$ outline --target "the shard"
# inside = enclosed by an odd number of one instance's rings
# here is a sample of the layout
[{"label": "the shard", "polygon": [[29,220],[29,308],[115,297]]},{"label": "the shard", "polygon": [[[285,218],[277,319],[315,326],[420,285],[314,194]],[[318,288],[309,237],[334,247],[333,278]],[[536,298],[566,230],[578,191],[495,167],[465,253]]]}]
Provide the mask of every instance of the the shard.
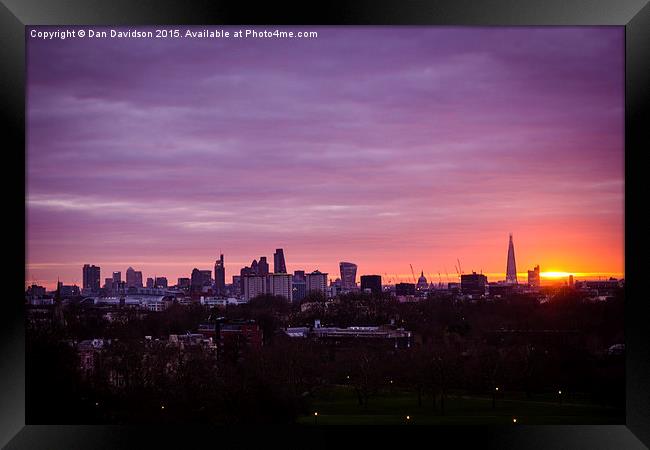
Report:
[{"label": "the shard", "polygon": [[506,277],[506,283],[517,284],[517,274],[515,258],[513,239],[512,233],[510,233],[509,238],[509,242],[507,262]]}]

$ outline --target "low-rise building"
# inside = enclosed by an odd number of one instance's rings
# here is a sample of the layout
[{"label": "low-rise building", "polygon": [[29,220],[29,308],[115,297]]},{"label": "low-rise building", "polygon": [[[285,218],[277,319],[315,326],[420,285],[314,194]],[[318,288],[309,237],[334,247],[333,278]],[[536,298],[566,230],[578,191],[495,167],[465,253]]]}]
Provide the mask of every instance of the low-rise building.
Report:
[{"label": "low-rise building", "polygon": [[139,308],[151,311],[158,312],[163,311],[173,303],[173,297],[161,295],[128,295],[124,296],[98,297],[88,297],[83,301],[87,303],[89,302],[98,306],[108,306],[128,308]]},{"label": "low-rise building", "polygon": [[230,305],[242,305],[248,303],[247,299],[243,299],[232,297],[225,298],[209,297],[201,297],[200,304],[211,307],[219,307],[224,308]]},{"label": "low-rise building", "polygon": [[334,345],[353,345],[361,343],[372,343],[387,344],[395,348],[410,348],[412,341],[412,332],[391,325],[375,326],[353,326],[345,328],[337,327],[324,327],[320,326],[320,321],[316,321],[315,326],[310,328],[303,327],[287,328],[284,330],[286,335],[293,338],[309,338],[324,343]]},{"label": "low-rise building", "polygon": [[415,295],[416,291],[416,287],[415,284],[411,283],[397,283],[395,287],[395,292],[397,296],[407,296],[411,295],[411,296]]},{"label": "low-rise building", "polygon": [[93,339],[87,340],[80,341],[77,345],[77,351],[79,358],[79,369],[82,376],[87,379],[93,376],[99,365],[99,355],[101,351],[109,342],[105,341],[102,339]]},{"label": "low-rise building", "polygon": [[263,344],[263,336],[262,331],[258,324],[252,320],[245,321],[232,321],[219,324],[219,337],[220,345],[225,349],[234,345],[242,345],[242,344],[254,349],[260,349]]},{"label": "low-rise building", "polygon": [[201,333],[188,333],[184,334],[169,334],[168,344],[177,347],[182,351],[192,346],[199,346],[206,349],[216,349],[216,344],[212,337],[207,337]]}]

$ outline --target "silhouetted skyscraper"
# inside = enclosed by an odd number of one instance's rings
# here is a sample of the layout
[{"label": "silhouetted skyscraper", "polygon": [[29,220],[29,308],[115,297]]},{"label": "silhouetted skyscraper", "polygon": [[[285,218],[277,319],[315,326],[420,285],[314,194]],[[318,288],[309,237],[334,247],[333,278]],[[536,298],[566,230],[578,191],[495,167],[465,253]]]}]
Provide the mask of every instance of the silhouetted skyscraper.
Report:
[{"label": "silhouetted skyscraper", "polygon": [[200,270],[200,271],[202,278],[202,286],[206,286],[211,287],[212,285],[212,271],[210,270]]},{"label": "silhouetted skyscraper", "polygon": [[463,294],[470,295],[474,297],[478,297],[486,295],[486,290],[488,286],[488,281],[486,276],[482,274],[478,274],[474,272],[471,274],[461,274],[461,291]]},{"label": "silhouetted skyscraper", "polygon": [[116,292],[120,290],[122,285],[121,274],[120,270],[116,272],[113,272],[112,277],[112,279],[111,290]]},{"label": "silhouetted skyscraper", "polygon": [[242,293],[242,287],[241,282],[242,276],[240,275],[233,275],[232,280],[232,282],[233,292],[236,297],[240,296]]},{"label": "silhouetted skyscraper", "polygon": [[514,284],[517,284],[517,274],[514,248],[512,232],[509,236],[509,242],[507,262],[506,278],[506,282]]},{"label": "silhouetted skyscraper", "polygon": [[200,270],[198,268],[194,268],[191,273],[190,280],[191,278],[191,290],[193,291],[200,290],[202,286],[203,280]]},{"label": "silhouetted skyscraper", "polygon": [[307,291],[306,282],[306,276],[304,270],[298,270],[294,272],[292,283],[292,301],[297,302],[303,300],[306,296]]},{"label": "silhouetted skyscraper", "polygon": [[241,276],[242,294],[244,299],[250,300],[261,295],[268,293],[268,287],[267,280],[266,276],[254,275]]},{"label": "silhouetted skyscraper", "polygon": [[303,282],[306,280],[305,271],[303,270],[296,270],[295,272],[294,270],[293,280],[297,282]]},{"label": "silhouetted skyscraper", "polygon": [[220,259],[216,261],[214,270],[215,274],[215,289],[218,294],[223,294],[225,291],[225,275],[224,254],[220,254]]},{"label": "silhouetted skyscraper", "polygon": [[265,256],[262,257],[261,256],[257,266],[258,274],[262,276],[265,276],[269,274],[269,265]]},{"label": "silhouetted skyscraper", "polygon": [[382,289],[381,276],[379,275],[362,275],[360,278],[361,290],[369,289],[373,294],[377,294],[381,293]]},{"label": "silhouetted skyscraper", "polygon": [[274,254],[274,273],[287,273],[284,255],[283,250],[282,248],[278,248]]},{"label": "silhouetted skyscraper", "polygon": [[316,270],[311,273],[306,274],[306,292],[316,291],[325,294],[327,291],[327,273],[322,273]]},{"label": "silhouetted skyscraper", "polygon": [[182,277],[177,279],[177,288],[182,289],[189,289],[191,285],[191,279],[189,278]]},{"label": "silhouetted skyscraper", "polygon": [[293,275],[289,274],[281,273],[267,275],[268,283],[268,293],[278,296],[282,296],[292,302],[292,281]]},{"label": "silhouetted skyscraper", "polygon": [[134,287],[141,288],[143,287],[142,278],[142,271],[136,271],[131,267],[129,267],[126,272],[126,287]]},{"label": "silhouetted skyscraper", "polygon": [[357,265],[353,263],[347,262],[340,262],[340,270],[342,285],[342,290],[353,290],[356,286],[356,279]]},{"label": "silhouetted skyscraper", "polygon": [[528,272],[528,285],[531,287],[540,287],[541,284],[540,279],[540,269],[539,265],[536,265],[532,271],[530,269]]},{"label": "silhouetted skyscraper", "polygon": [[146,288],[148,289],[150,289],[154,288],[154,278],[148,277],[146,281]]},{"label": "silhouetted skyscraper", "polygon": [[100,267],[93,265],[85,264],[82,270],[83,280],[83,284],[82,286],[83,290],[89,293],[95,293],[99,292],[100,288]]}]

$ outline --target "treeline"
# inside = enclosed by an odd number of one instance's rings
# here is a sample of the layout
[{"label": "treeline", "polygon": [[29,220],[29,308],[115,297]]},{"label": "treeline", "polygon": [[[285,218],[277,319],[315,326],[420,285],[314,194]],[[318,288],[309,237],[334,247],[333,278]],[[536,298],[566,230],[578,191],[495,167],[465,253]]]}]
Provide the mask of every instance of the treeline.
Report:
[{"label": "treeline", "polygon": [[[438,338],[446,331],[478,339],[483,331],[503,329],[524,330],[574,330],[601,342],[603,346],[624,342],[624,301],[622,288],[610,301],[588,302],[580,292],[568,289],[559,291],[551,301],[541,304],[534,299],[521,295],[488,302],[458,302],[449,297],[432,295],[427,299],[411,303],[400,303],[391,295],[351,294],[342,295],[337,302],[325,302],[325,298],[313,293],[304,301],[310,307],[301,309],[302,304],[289,304],[283,297],[261,296],[244,305],[213,308],[197,305],[174,305],[162,312],[123,310],[115,312],[110,320],[106,319],[104,310],[72,305],[63,308],[64,325],[56,328],[61,338],[82,340],[96,337],[134,339],[150,336],[164,338],[169,335],[196,331],[200,323],[222,316],[228,319],[254,319],[263,328],[265,343],[269,343],[280,329],[289,326],[309,326],[319,319],[322,324],[341,327],[382,325],[392,323],[417,333],[425,341]],[[28,332],[38,333],[42,331],[40,326],[28,328]]]},{"label": "treeline", "polygon": [[620,407],[624,406],[624,357],[592,358],[575,348],[553,349],[523,344],[501,347],[474,342],[470,344],[459,341],[415,345],[408,349],[396,349],[381,345],[360,345],[337,348],[279,335],[259,352],[245,351],[239,359],[225,357],[215,358],[214,354],[199,347],[186,347],[181,353],[177,348],[134,341],[116,341],[104,350],[94,376],[85,379],[78,371],[78,356],[71,347],[51,341],[30,342],[28,346],[27,415],[29,423],[167,423],[270,424],[293,423],[299,416],[310,413],[313,399],[322,397],[332,386],[347,385],[355,393],[360,411],[372,404],[378,395],[390,395],[394,390],[416,394],[417,406],[433,409],[444,416],[447,398],[457,392],[492,396],[498,386],[501,392],[525,392],[529,398],[562,390],[564,399],[572,399],[574,395],[587,396],[596,403]]},{"label": "treeline", "polygon": [[[624,356],[604,353],[609,345],[623,342],[623,294],[605,302],[589,303],[576,293],[568,290],[544,305],[522,296],[489,303],[457,303],[441,296],[414,303],[398,303],[391,297],[356,294],[344,296],[339,303],[325,307],[324,299],[310,299],[318,306],[304,310],[280,297],[260,297],[245,305],[220,309],[175,305],[163,312],[141,314],[133,312],[109,322],[97,314],[73,307],[63,311],[64,320],[27,329],[27,423],[290,423],[310,410],[312,400],[336,385],[348,385],[355,393],[360,409],[368,406],[377,395],[399,389],[415,393],[419,404],[445,414],[445,402],[450,392],[467,392],[491,396],[497,386],[503,391],[525,392],[528,397],[561,390],[565,396],[586,395],[598,403],[621,407],[624,403]],[[145,341],[144,336],[164,337],[196,330],[199,323],[221,317],[228,319],[255,319],[263,330],[264,344],[260,352],[245,351],[233,357],[218,355],[199,347],[180,350],[163,342]],[[409,349],[395,349],[388,345],[351,345],[333,346],[285,336],[282,327],[312,324],[314,319],[337,326],[395,324],[413,332],[416,338]],[[66,341],[95,338],[114,340],[101,354],[98,370],[92,378],[81,377],[78,351]],[[512,340],[487,340],[484,333],[501,330],[572,332],[566,342],[527,340],[525,333]]]}]

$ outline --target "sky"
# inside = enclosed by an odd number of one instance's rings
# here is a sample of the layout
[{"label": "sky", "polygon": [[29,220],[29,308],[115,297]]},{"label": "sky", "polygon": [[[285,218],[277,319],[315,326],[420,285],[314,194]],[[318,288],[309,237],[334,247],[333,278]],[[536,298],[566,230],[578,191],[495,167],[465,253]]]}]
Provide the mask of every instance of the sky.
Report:
[{"label": "sky", "polygon": [[188,277],[193,268],[212,269],[220,252],[225,255],[227,281],[255,258],[266,255],[272,265],[274,249],[283,247],[288,270],[321,270],[336,279],[340,260],[358,264],[358,274],[380,274],[386,280],[411,280],[411,268],[434,281],[454,279],[458,260],[463,272],[483,272],[491,282],[504,278],[509,233],[513,233],[517,266],[523,280],[526,271],[539,264],[543,272],[567,272],[583,278],[624,275],[624,35],[623,27],[477,28],[473,27],[291,27],[284,30],[319,32],[316,39],[27,39],[26,284],[34,282],[52,289],[59,277],[65,284],[81,284],[83,263],[100,265],[102,279],[132,266],[147,276]]}]

